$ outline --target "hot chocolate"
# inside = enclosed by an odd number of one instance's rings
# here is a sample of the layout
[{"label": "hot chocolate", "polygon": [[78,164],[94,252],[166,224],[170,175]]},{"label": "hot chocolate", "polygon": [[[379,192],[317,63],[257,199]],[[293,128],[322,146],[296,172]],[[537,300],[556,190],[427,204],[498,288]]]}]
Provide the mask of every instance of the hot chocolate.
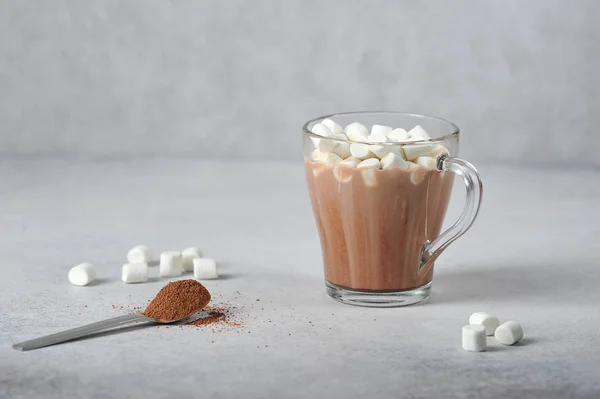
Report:
[{"label": "hot chocolate", "polygon": [[454,175],[411,163],[409,169],[394,168],[382,170],[377,168],[358,168],[337,163],[333,165],[307,159],[306,172],[311,200],[319,231],[327,282],[341,288],[372,291],[389,291],[410,290],[424,285],[432,281],[433,267],[420,270],[422,247],[428,241],[433,241],[440,233],[449,200]]}]

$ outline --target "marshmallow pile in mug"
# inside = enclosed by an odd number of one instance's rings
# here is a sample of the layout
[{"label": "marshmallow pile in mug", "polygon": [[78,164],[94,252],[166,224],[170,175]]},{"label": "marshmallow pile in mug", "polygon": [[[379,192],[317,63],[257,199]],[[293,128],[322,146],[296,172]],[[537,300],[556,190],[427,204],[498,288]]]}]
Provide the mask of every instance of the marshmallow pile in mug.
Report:
[{"label": "marshmallow pile in mug", "polygon": [[[344,128],[331,119],[325,119],[312,127],[311,132],[324,138],[311,138],[315,148],[311,155],[312,160],[323,163],[328,166],[333,167],[338,164],[359,168],[367,168],[386,169],[397,168],[411,170],[417,168],[436,169],[436,158],[449,151],[442,145],[431,142],[431,138],[419,124],[408,131],[401,128],[394,128],[382,125],[373,125],[370,131],[363,125],[357,122],[351,123]],[[344,140],[351,140],[350,144]],[[404,145],[393,145],[396,143]]]}]

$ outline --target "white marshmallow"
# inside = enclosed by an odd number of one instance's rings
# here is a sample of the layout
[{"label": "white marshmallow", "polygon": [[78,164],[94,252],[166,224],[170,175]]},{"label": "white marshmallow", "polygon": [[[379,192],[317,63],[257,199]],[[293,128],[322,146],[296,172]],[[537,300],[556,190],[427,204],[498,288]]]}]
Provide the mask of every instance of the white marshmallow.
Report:
[{"label": "white marshmallow", "polygon": [[[384,157],[390,153],[395,153],[399,155],[402,154],[402,148],[397,145],[387,145],[373,144],[369,146],[370,151],[374,154],[380,159]],[[369,136],[368,141],[372,143],[386,143],[390,142],[387,137],[383,136]]]},{"label": "white marshmallow", "polygon": [[357,169],[362,169],[361,173],[366,186],[371,187],[375,187],[377,184],[376,174],[378,169],[380,168],[380,164],[379,160],[374,158],[361,161],[357,166]]},{"label": "white marshmallow", "polygon": [[[350,144],[346,142],[337,142],[337,146],[334,150],[334,152],[342,158],[344,159],[349,157],[351,156],[350,149]],[[342,134],[337,134],[336,133],[335,138],[339,140],[347,140],[347,139],[346,135]]]},{"label": "white marshmallow", "polygon": [[183,250],[182,253],[182,263],[183,271],[193,271],[193,259],[204,257],[202,251],[196,247],[191,247]]},{"label": "white marshmallow", "polygon": [[350,145],[350,149],[351,155],[357,158],[362,160],[374,157],[374,155],[370,150],[370,146],[367,144],[362,144],[354,143]]},{"label": "white marshmallow", "polygon": [[179,276],[183,273],[182,260],[182,256],[181,252],[175,251],[166,251],[160,254],[160,259],[159,272],[160,276],[165,277],[174,277]]},{"label": "white marshmallow", "polygon": [[327,166],[332,167],[336,165],[334,164],[341,162],[342,158],[338,155],[334,153],[327,153],[325,157],[321,161]]},{"label": "white marshmallow", "polygon": [[407,160],[413,161],[419,157],[423,156],[427,156],[431,154],[437,147],[433,144],[407,144],[402,147],[404,155]]},{"label": "white marshmallow", "polygon": [[408,130],[408,135],[411,140],[411,141],[420,140],[431,140],[431,138],[427,132],[419,125],[416,125],[416,126],[409,131]]},{"label": "white marshmallow", "polygon": [[380,163],[379,159],[371,158],[369,159],[364,160],[357,164],[357,168],[359,169],[366,168],[374,168],[379,169],[380,167]]},{"label": "white marshmallow", "polygon": [[494,335],[496,330],[499,325],[499,321],[497,317],[492,316],[487,313],[483,312],[475,312],[470,316],[469,320],[469,324],[474,325],[482,325],[485,329],[486,335],[490,336]]},{"label": "white marshmallow", "polygon": [[315,161],[322,161],[325,157],[326,153],[324,153],[317,149],[316,149],[311,152],[311,159]]},{"label": "white marshmallow", "polygon": [[335,135],[334,134],[325,124],[321,123],[316,123],[311,130],[312,132],[313,133],[323,137],[332,137]]},{"label": "white marshmallow", "polygon": [[408,137],[407,131],[401,128],[397,128],[388,134],[388,139],[394,142],[400,142],[405,141],[409,138]]},{"label": "white marshmallow", "polygon": [[355,122],[346,126],[345,133],[348,138],[353,141],[366,141],[367,137],[368,137],[369,133],[368,129],[363,125],[357,122]]},{"label": "white marshmallow", "polygon": [[130,249],[127,254],[127,261],[130,263],[147,263],[152,260],[152,256],[151,249],[147,246],[143,245],[139,245]]},{"label": "white marshmallow", "polygon": [[127,284],[134,283],[142,283],[148,281],[148,264],[140,262],[141,263],[127,263],[123,265],[122,270],[122,281]]},{"label": "white marshmallow", "polygon": [[445,146],[441,145],[435,145],[431,152],[427,155],[434,158],[437,160],[437,158],[443,154],[448,154],[449,156],[449,151]]},{"label": "white marshmallow", "polygon": [[382,125],[376,125],[376,124],[372,126],[371,131],[371,136],[382,136],[387,137],[393,130],[393,128],[388,126]]},{"label": "white marshmallow", "polygon": [[71,268],[68,274],[68,279],[71,284],[79,286],[85,286],[89,284],[94,281],[96,277],[96,273],[95,269],[93,265],[89,263],[82,263]]},{"label": "white marshmallow", "polygon": [[342,165],[349,166],[355,168],[361,161],[361,160],[355,157],[352,156],[345,159],[341,162],[339,163]]},{"label": "white marshmallow", "polygon": [[218,278],[218,274],[216,262],[214,259],[206,258],[197,258],[193,260],[193,264],[194,278],[197,280],[210,279],[214,279]]},{"label": "white marshmallow", "polygon": [[327,119],[322,120],[321,123],[328,127],[330,131],[336,134],[344,133],[344,130],[341,125],[332,120],[327,118]]},{"label": "white marshmallow", "polygon": [[423,156],[424,157],[419,157],[414,161],[417,165],[421,165],[427,169],[437,169],[437,163],[435,158]]},{"label": "white marshmallow", "polygon": [[311,138],[316,149],[322,152],[327,153],[333,151],[337,145],[337,143],[331,140],[326,139],[335,137],[334,136],[333,132],[325,125],[321,123],[318,123],[312,127],[312,133],[325,137],[324,139],[316,138]]},{"label": "white marshmallow", "polygon": [[485,350],[487,346],[485,331],[484,327],[480,325],[467,325],[462,327],[462,348],[467,351],[480,352]]},{"label": "white marshmallow", "polygon": [[411,162],[408,162],[409,166],[409,170],[411,171],[410,178],[411,182],[416,185],[418,185],[422,183],[425,178],[427,171],[424,167],[415,164]]},{"label": "white marshmallow", "polygon": [[512,345],[522,339],[524,334],[522,326],[518,323],[514,321],[509,321],[502,324],[496,328],[494,336],[499,343],[506,345]]},{"label": "white marshmallow", "polygon": [[356,167],[361,161],[357,158],[353,157],[349,157],[336,165],[334,171],[334,176],[339,182],[344,183],[351,181],[353,177],[352,169],[356,168]]},{"label": "white marshmallow", "polygon": [[395,153],[389,153],[381,159],[381,168],[385,170],[386,169],[399,168],[404,169],[408,169],[409,167],[408,163],[399,155]]}]

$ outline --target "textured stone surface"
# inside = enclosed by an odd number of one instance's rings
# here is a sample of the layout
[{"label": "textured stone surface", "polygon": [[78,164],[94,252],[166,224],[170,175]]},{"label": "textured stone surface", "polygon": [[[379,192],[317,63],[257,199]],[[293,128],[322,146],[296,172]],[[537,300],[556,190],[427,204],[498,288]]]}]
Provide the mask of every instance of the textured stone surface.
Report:
[{"label": "textured stone surface", "polygon": [[[318,242],[300,165],[268,163],[243,165],[177,161],[100,162],[0,161],[0,347],[0,397],[21,398],[193,397],[398,397],[531,398],[598,397],[600,393],[598,330],[600,223],[597,205],[600,201],[600,173],[586,170],[546,170],[479,166],[485,182],[485,199],[480,219],[466,236],[454,244],[438,261],[432,299],[426,305],[397,309],[368,309],[340,305],[325,296]],[[121,314],[111,306],[145,304],[168,280],[158,279],[155,266],[148,284],[126,285],[119,281],[120,268],[131,245],[146,243],[156,251],[197,245],[220,262],[224,279],[205,282],[217,301],[231,301],[242,308],[239,314],[246,326],[229,332],[172,328],[138,328],[25,353],[11,350],[12,343]],[[518,347],[504,347],[491,341],[488,353],[466,353],[460,347],[460,329],[473,311],[485,311],[522,322],[526,337]],[[97,264],[100,281],[91,287],[75,287],[66,282],[69,267],[84,260]],[[463,189],[457,185],[448,221],[458,216]]]},{"label": "textured stone surface", "polygon": [[466,135],[463,154],[471,159],[558,163],[567,161],[600,165],[596,150],[600,145],[600,135],[595,134],[600,123],[600,28],[600,1],[529,0],[329,1],[308,0],[202,1],[133,0],[129,1],[0,0],[0,154],[33,153],[99,156],[154,156],[171,155],[254,158],[267,156],[282,159],[295,155],[301,125],[310,118],[341,111],[390,109],[435,114],[456,122]]}]

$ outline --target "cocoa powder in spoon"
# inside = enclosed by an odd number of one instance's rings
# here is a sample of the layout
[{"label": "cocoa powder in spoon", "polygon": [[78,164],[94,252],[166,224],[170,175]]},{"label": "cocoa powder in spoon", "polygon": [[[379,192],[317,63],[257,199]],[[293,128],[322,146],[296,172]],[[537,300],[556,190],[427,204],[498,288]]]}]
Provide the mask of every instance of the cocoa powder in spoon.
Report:
[{"label": "cocoa powder in spoon", "polygon": [[189,279],[185,280],[181,280],[169,283],[160,290],[156,296],[142,313],[142,315],[159,320],[165,321],[178,320],[197,312],[203,308],[209,303],[211,296],[207,289],[196,280]]}]

